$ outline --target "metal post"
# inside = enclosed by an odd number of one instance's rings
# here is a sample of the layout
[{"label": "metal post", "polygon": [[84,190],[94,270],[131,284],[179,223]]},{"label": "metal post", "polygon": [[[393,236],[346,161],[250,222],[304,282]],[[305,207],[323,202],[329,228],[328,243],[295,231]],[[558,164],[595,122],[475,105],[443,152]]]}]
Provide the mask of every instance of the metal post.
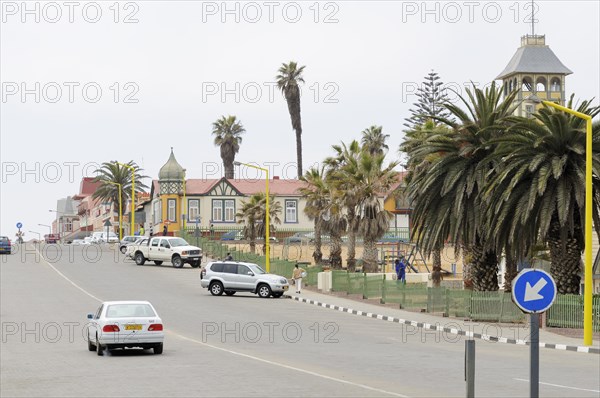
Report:
[{"label": "metal post", "polygon": [[530,344],[530,398],[539,398],[539,314],[533,312],[530,316],[531,339]]},{"label": "metal post", "polygon": [[466,392],[466,398],[475,398],[475,340],[465,340],[465,370]]}]

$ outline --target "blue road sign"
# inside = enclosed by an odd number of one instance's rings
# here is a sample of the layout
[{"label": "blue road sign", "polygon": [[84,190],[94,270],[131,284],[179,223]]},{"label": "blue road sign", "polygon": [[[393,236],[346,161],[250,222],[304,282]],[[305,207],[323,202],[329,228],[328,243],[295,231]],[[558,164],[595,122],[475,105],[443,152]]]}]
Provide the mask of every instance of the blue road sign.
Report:
[{"label": "blue road sign", "polygon": [[21,229],[23,225],[22,224],[21,222],[18,222],[16,225],[17,228],[20,229]]},{"label": "blue road sign", "polygon": [[525,313],[541,313],[547,310],[553,303],[557,294],[557,289],[556,284],[551,275],[542,270],[534,269],[524,269],[514,279],[512,285],[512,298],[516,305]]}]

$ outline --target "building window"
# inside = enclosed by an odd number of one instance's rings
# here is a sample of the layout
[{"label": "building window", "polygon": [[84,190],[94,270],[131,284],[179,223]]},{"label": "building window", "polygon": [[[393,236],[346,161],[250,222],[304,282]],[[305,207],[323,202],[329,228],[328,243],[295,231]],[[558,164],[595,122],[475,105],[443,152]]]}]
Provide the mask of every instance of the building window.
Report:
[{"label": "building window", "polygon": [[168,220],[172,222],[176,222],[177,221],[176,214],[176,200],[174,199],[168,199]]},{"label": "building window", "polygon": [[221,200],[213,200],[212,203],[212,221],[218,222],[222,222],[223,220],[223,201]]},{"label": "building window", "polygon": [[67,232],[72,232],[72,220],[68,218],[67,218],[64,224],[64,231]]},{"label": "building window", "polygon": [[297,200],[285,200],[285,218],[284,222],[287,223],[296,223],[298,222],[297,215]]},{"label": "building window", "polygon": [[225,222],[234,222],[235,220],[235,201],[233,200],[226,200],[224,201],[225,215]]},{"label": "building window", "polygon": [[212,202],[212,221],[217,222],[235,222],[235,200],[230,200],[214,199]]},{"label": "building window", "polygon": [[534,106],[532,105],[526,105],[526,116],[527,118],[531,118],[533,113],[534,113]]},{"label": "building window", "polygon": [[190,199],[192,200],[188,200],[188,221],[195,221],[199,215],[199,200],[197,199]]},{"label": "building window", "polygon": [[162,215],[161,200],[154,202],[154,210],[153,208],[154,215],[153,222],[154,224],[158,224],[161,223],[162,219]]}]

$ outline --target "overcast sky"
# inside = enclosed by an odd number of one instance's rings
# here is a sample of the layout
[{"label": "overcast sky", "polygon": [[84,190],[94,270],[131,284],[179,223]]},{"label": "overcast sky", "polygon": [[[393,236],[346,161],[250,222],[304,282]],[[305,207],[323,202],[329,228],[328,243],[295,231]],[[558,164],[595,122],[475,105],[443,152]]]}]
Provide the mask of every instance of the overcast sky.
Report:
[{"label": "overcast sky", "polygon": [[[35,237],[26,231],[48,232],[37,224],[51,224],[57,199],[77,193],[82,175],[92,176],[97,164],[112,160],[137,162],[153,179],[168,158],[171,145],[189,178],[217,178],[222,175],[220,156],[211,136],[211,124],[222,115],[236,115],[247,129],[236,161],[261,163],[270,162],[274,175],[295,178],[295,140],[284,98],[272,87],[280,63],[292,60],[306,66],[302,102],[304,168],[331,154],[331,145],[358,138],[362,130],[375,124],[389,135],[390,157],[395,157],[403,135],[403,124],[416,97],[412,93],[432,68],[448,85],[464,87],[470,80],[480,85],[488,84],[502,71],[520,44],[520,36],[530,32],[531,3],[522,1],[440,2],[361,1],[313,2],[235,2],[167,1],[102,2],[26,2],[3,1],[0,37],[0,77],[2,84],[0,135],[2,172],[0,234],[14,237],[18,220],[29,238]],[[582,99],[600,97],[599,30],[599,1],[538,1],[536,33],[545,34],[547,43],[573,74],[567,77],[566,92]]]}]

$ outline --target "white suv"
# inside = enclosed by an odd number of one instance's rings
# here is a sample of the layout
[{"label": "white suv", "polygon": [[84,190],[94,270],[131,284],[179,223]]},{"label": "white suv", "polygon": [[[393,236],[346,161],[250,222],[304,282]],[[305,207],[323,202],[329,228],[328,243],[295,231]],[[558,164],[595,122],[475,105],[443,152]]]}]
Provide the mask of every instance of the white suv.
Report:
[{"label": "white suv", "polygon": [[224,293],[229,296],[233,295],[238,291],[249,292],[257,294],[262,298],[267,298],[270,296],[277,298],[281,297],[285,291],[289,289],[288,281],[285,277],[273,274],[268,274],[256,264],[243,262],[222,261],[218,262],[209,262],[201,272],[201,287],[208,288],[212,295],[219,296]]}]

